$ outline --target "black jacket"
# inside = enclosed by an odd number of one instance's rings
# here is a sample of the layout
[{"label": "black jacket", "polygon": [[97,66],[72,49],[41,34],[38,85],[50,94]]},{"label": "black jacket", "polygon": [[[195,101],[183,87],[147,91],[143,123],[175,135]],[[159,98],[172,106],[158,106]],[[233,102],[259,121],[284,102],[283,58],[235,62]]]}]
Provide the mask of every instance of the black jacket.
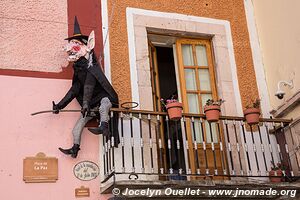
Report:
[{"label": "black jacket", "polygon": [[[58,104],[59,109],[64,109],[75,97],[81,106],[85,100],[91,108],[93,108],[100,105],[101,98],[108,97],[114,107],[118,107],[119,102],[117,94],[103,72],[98,63],[93,53],[90,54],[93,56],[93,64],[88,69],[88,61],[86,58],[82,57],[73,64],[73,68],[74,72],[72,81],[72,85],[71,87],[65,96]],[[118,116],[114,114],[113,121],[113,134],[115,138],[116,144],[120,143],[119,142],[118,128],[114,127],[118,127]]]},{"label": "black jacket", "polygon": [[[100,67],[96,59],[94,58],[92,66],[88,68],[88,60],[82,56],[80,59],[73,64],[73,68],[74,72],[72,81],[72,85],[71,87],[65,96],[58,104],[61,109],[65,108],[75,97],[82,107],[83,101],[87,101],[90,107],[99,106],[100,102],[103,97],[108,97],[112,103],[113,107],[117,107],[119,102],[117,94],[107,79]],[[94,53],[93,56],[94,57]]]}]

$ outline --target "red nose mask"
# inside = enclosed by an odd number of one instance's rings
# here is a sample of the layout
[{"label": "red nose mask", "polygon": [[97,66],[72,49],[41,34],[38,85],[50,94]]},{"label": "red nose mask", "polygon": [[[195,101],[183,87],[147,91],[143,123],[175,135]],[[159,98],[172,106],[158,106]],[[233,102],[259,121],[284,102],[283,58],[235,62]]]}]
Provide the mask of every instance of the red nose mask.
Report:
[{"label": "red nose mask", "polygon": [[72,49],[73,50],[77,52],[80,51],[81,47],[79,46],[73,46]]}]

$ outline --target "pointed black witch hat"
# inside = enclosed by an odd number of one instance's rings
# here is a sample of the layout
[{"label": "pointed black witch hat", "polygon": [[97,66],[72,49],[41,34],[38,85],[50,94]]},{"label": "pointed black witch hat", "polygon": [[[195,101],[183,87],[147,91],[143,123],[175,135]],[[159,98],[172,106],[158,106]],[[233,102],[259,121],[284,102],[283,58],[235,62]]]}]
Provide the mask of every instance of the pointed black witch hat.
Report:
[{"label": "pointed black witch hat", "polygon": [[88,36],[84,35],[82,35],[78,21],[76,16],[75,15],[74,26],[74,31],[73,36],[67,38],[64,40],[68,40],[69,41],[73,39],[76,39],[84,43],[85,44],[87,44],[88,38]]}]

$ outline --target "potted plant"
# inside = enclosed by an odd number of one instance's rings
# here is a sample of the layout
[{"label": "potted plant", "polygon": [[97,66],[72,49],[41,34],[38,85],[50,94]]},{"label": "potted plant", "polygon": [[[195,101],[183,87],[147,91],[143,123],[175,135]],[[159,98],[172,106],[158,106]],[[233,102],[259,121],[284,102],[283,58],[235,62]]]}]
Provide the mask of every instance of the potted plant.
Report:
[{"label": "potted plant", "polygon": [[283,172],[285,169],[284,165],[282,165],[279,161],[275,166],[274,162],[271,162],[272,165],[271,170],[269,173],[269,176],[270,182],[282,182]]},{"label": "potted plant", "polygon": [[221,109],[220,108],[221,104],[226,101],[220,99],[218,100],[208,99],[205,106],[204,107],[204,114],[205,112],[206,120],[209,122],[215,122],[219,120],[220,114]]},{"label": "potted plant", "polygon": [[162,106],[163,105],[164,105],[166,109],[170,120],[175,121],[177,121],[181,119],[182,115],[182,103],[178,102],[178,100],[176,99],[170,99],[166,100],[166,102],[165,103],[163,99],[161,99]]},{"label": "potted plant", "polygon": [[249,125],[254,125],[259,123],[260,109],[260,99],[256,99],[254,102],[249,105],[247,105],[245,110],[244,111],[244,116],[246,120]]}]

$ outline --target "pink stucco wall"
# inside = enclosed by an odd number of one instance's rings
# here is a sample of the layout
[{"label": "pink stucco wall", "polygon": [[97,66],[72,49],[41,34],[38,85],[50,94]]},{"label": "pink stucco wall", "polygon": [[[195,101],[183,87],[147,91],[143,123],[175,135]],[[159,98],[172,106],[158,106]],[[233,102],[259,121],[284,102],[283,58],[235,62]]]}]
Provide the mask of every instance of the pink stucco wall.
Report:
[{"label": "pink stucco wall", "polygon": [[68,23],[67,0],[20,0],[16,1],[8,0],[0,0],[0,11],[1,15],[0,20],[0,55],[1,61],[0,68],[5,69],[15,69],[51,72],[58,72],[62,71],[62,67],[67,65],[64,52],[62,50],[62,46],[67,42],[62,40],[68,36]]},{"label": "pink stucco wall", "polygon": [[[76,199],[74,194],[75,188],[82,186],[89,187],[91,194],[90,198],[81,198],[94,200],[105,199],[109,197],[100,194],[100,177],[90,181],[79,181],[73,174],[73,168],[76,163],[85,160],[89,160],[99,164],[99,138],[91,134],[85,129],[82,138],[81,150],[76,160],[61,154],[57,147],[70,147],[72,144],[72,138],[71,131],[79,113],[64,113],[57,115],[51,114],[43,114],[35,116],[29,114],[36,111],[52,109],[51,101],[55,100],[56,102],[62,98],[70,86],[70,81],[64,80],[33,78],[5,76],[0,76],[0,122],[1,126],[0,133],[1,142],[0,149],[0,199],[18,200],[22,199],[31,200],[67,200]],[[23,158],[30,156],[34,156],[39,152],[44,152],[47,156],[58,157],[58,181],[55,183],[24,183],[23,178]],[[75,100],[66,108],[71,109],[79,109],[78,103]],[[103,168],[100,164],[100,170]]]}]

